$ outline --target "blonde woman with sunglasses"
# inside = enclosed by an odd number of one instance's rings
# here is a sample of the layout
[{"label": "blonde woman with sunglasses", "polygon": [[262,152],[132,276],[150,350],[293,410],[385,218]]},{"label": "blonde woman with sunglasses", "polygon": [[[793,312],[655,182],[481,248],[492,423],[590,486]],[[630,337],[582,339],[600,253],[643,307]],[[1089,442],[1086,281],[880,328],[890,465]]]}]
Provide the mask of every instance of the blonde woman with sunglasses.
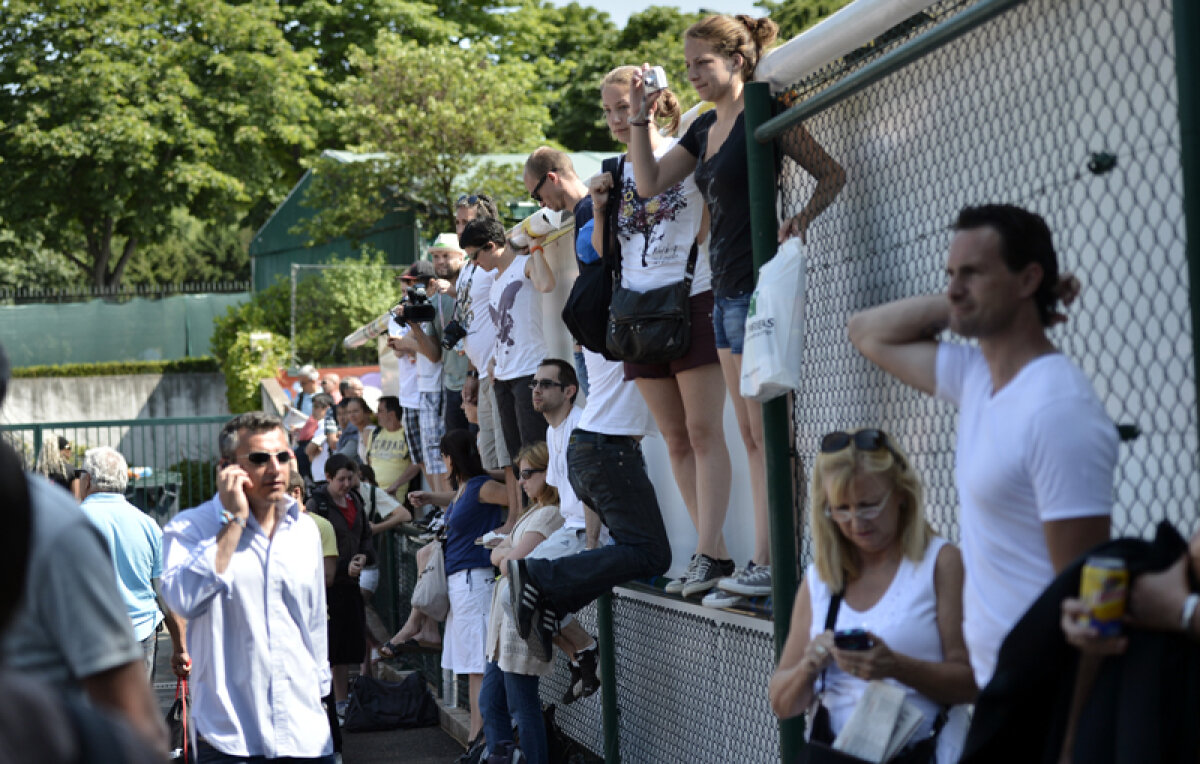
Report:
[{"label": "blonde woman with sunglasses", "polygon": [[808,721],[815,739],[829,744],[846,724],[869,683],[878,679],[900,687],[924,717],[909,746],[894,761],[927,762],[952,760],[950,748],[960,742],[964,729],[942,730],[946,707],[972,702],[977,692],[961,628],[963,568],[959,549],[934,534],[923,516],[921,483],[906,455],[884,431],[868,429],[851,432],[833,432],[823,437],[811,484],[810,522],[815,556],[796,595],[789,635],[768,692],[773,709],[780,718],[795,717],[806,710],[818,694],[824,711]]}]

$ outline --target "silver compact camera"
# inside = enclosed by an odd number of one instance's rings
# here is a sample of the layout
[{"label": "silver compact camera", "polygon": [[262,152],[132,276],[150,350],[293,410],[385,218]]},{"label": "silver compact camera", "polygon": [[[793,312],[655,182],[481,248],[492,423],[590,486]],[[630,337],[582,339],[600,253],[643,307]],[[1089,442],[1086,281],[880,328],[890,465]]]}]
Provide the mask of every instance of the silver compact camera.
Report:
[{"label": "silver compact camera", "polygon": [[643,87],[646,94],[654,93],[667,88],[667,77],[664,69],[660,66],[655,66],[643,73],[642,80]]}]

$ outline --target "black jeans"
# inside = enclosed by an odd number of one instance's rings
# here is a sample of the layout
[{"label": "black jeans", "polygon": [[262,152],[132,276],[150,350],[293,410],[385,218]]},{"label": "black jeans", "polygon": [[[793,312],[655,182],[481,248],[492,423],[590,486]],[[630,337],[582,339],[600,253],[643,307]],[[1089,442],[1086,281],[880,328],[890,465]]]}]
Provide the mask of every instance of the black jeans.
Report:
[{"label": "black jeans", "polygon": [[532,391],[529,386],[533,379],[533,374],[509,380],[495,380],[494,385],[497,407],[506,447],[510,458],[510,464],[515,464],[516,456],[523,447],[545,440],[548,426],[545,417],[533,408]]},{"label": "black jeans", "polygon": [[560,616],[580,609],[615,586],[634,579],[662,575],[672,562],[669,543],[653,487],[647,475],[640,447],[631,437],[609,436],[578,429],[571,434],[568,450],[568,475],[577,496],[598,514],[614,539],[611,545],[552,560],[526,559],[526,571],[543,596]]}]

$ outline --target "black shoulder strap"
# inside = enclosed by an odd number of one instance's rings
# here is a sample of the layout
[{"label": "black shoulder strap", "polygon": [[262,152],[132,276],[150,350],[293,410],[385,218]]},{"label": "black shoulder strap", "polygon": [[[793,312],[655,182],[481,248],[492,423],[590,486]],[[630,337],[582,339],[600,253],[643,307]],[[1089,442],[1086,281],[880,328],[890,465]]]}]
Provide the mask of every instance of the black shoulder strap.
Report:
[{"label": "black shoulder strap", "polygon": [[[610,173],[613,179],[613,185],[609,192],[609,200],[605,209],[605,217],[602,223],[604,227],[604,235],[603,239],[604,249],[601,255],[606,265],[615,271],[619,283],[621,251],[617,230],[619,207],[622,191],[625,155],[605,159],[602,164],[602,170]],[[601,225],[601,220],[595,222]]]},{"label": "black shoulder strap", "polygon": [[838,613],[843,597],[843,592],[839,592],[832,595],[830,601],[823,630],[834,630]]}]

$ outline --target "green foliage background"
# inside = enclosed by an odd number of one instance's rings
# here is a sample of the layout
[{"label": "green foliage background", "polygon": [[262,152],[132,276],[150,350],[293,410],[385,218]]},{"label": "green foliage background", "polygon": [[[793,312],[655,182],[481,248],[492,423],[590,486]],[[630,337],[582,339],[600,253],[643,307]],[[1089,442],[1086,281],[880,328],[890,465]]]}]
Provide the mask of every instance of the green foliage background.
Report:
[{"label": "green foliage background", "polygon": [[[682,31],[700,17],[668,7],[648,6],[619,30],[606,12],[574,2],[557,8],[542,0],[82,0],[0,0],[0,188],[0,288],[172,283],[181,281],[240,280],[248,277],[247,242],[309,166],[323,179],[311,198],[329,207],[310,232],[317,238],[356,232],[385,205],[411,204],[427,222],[443,225],[453,196],[482,189],[521,197],[520,179],[486,173],[464,181],[463,154],[524,152],[544,141],[571,150],[614,150],[598,105],[600,78],[614,66],[646,62],[662,65],[685,107],[696,101],[683,69]],[[784,40],[846,4],[848,0],[761,0],[756,4],[780,24]],[[315,159],[326,148],[387,152],[389,159],[337,171]]]}]

